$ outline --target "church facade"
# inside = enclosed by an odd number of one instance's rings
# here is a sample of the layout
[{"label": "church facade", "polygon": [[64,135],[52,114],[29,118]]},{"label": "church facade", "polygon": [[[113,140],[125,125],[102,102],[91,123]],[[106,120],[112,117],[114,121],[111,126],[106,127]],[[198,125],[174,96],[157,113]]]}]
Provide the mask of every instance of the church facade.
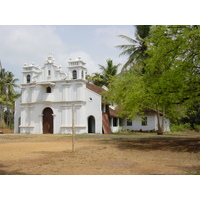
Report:
[{"label": "church facade", "polygon": [[85,64],[80,57],[74,61],[70,60],[68,63],[68,74],[62,71],[62,68],[56,65],[54,58],[50,55],[42,68],[37,67],[33,64],[28,66],[24,64],[23,71],[23,84],[21,84],[22,96],[16,101],[15,108],[16,108],[15,115],[15,133],[32,133],[36,134],[51,133],[71,133],[72,125],[72,106],[73,104],[74,116],[74,124],[76,128],[76,133],[96,133],[94,132],[102,133],[102,114],[101,95],[87,88],[86,74],[87,70]]},{"label": "church facade", "polygon": [[[89,133],[109,133],[119,131],[122,129],[137,130],[146,130],[144,131],[156,130],[157,126],[157,120],[154,113],[148,113],[144,116],[138,116],[138,121],[133,121],[131,123],[125,119],[121,119],[117,117],[117,111],[108,104],[103,102],[101,93],[105,90],[102,88],[86,82],[86,76],[87,72],[86,63],[83,62],[80,57],[74,60],[70,60],[68,63],[68,73],[65,73],[62,68],[56,64],[52,55],[49,55],[43,67],[38,67],[33,64],[29,65],[24,64],[23,71],[23,82],[21,86],[22,95],[15,101],[15,123],[14,132],[17,133],[43,134],[47,133],[56,134],[72,134],[72,122],[74,118],[74,125],[76,134]],[[165,119],[166,126],[165,131],[169,131],[169,120]],[[147,121],[144,123],[144,119]]]}]

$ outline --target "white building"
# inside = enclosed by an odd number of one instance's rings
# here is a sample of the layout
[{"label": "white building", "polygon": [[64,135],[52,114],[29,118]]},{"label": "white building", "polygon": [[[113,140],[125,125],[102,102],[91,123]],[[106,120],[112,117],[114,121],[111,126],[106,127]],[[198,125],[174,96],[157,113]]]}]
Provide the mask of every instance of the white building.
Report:
[{"label": "white building", "polygon": [[86,77],[87,69],[85,64],[80,57],[74,61],[69,60],[68,73],[63,72],[62,67],[57,66],[51,54],[47,59],[43,67],[39,68],[33,64],[28,66],[24,64],[23,71],[23,84],[21,84],[22,96],[15,101],[15,124],[14,133],[28,133],[37,134],[50,133],[59,134],[57,133],[66,134],[72,132],[72,104],[74,107],[74,112],[75,130],[76,134],[87,133],[109,133],[118,131],[123,128],[133,130],[149,130],[156,129],[156,120],[146,115],[148,125],[141,128],[137,122],[133,122],[132,125],[126,123],[126,119],[118,119],[116,111],[110,108],[108,104],[103,104],[101,93],[104,89],[86,82]]}]

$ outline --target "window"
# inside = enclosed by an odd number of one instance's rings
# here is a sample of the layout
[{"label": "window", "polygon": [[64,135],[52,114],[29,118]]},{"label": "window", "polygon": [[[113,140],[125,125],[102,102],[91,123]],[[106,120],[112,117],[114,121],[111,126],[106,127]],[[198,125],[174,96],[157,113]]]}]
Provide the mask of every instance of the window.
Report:
[{"label": "window", "polygon": [[132,120],[127,120],[127,126],[132,126]]},{"label": "window", "polygon": [[51,87],[47,87],[46,91],[47,93],[51,93]]},{"label": "window", "polygon": [[30,75],[27,75],[27,83],[30,83]]},{"label": "window", "polygon": [[48,70],[48,76],[51,76],[51,70]]},{"label": "window", "polygon": [[122,126],[122,120],[123,119],[119,118],[119,126]]},{"label": "window", "polygon": [[117,127],[118,125],[118,118],[114,117],[113,120],[113,127]]},{"label": "window", "polygon": [[142,117],[142,126],[147,126],[147,117]]},{"label": "window", "polygon": [[84,77],[84,73],[82,69],[81,76],[82,80]]},{"label": "window", "polygon": [[73,79],[77,79],[77,71],[75,70],[73,70],[72,75],[73,75]]}]

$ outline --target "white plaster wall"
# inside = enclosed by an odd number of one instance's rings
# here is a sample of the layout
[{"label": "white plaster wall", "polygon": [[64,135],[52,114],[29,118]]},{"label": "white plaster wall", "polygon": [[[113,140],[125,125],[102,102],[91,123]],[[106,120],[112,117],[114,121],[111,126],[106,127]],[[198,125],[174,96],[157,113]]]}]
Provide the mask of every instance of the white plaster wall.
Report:
[{"label": "white plaster wall", "polygon": [[[133,130],[137,130],[138,132],[141,128],[142,131],[146,131],[155,130],[156,126],[156,116],[154,115],[145,115],[143,116],[138,116],[134,119],[132,121],[132,126],[127,126],[127,122],[126,118],[123,122],[123,127],[126,129]],[[142,117],[147,117],[147,126],[142,126]]]},{"label": "white plaster wall", "polygon": [[[86,114],[85,118],[86,122],[87,122],[89,116],[91,116],[91,115],[95,117],[95,133],[102,133],[102,119],[101,102],[101,95],[98,94],[86,88],[85,89],[85,97],[86,105],[85,110],[86,108]],[[88,131],[88,123],[87,123],[87,127],[86,131]],[[89,99],[92,98],[92,100]]]},{"label": "white plaster wall", "polygon": [[[123,127],[124,129],[135,130],[139,131],[140,130],[145,131],[158,130],[158,125],[157,116],[155,115],[145,115],[143,116],[138,116],[134,119],[132,121],[132,126],[127,126],[127,121],[125,118],[123,121]],[[169,119],[165,119],[164,131],[167,132],[171,131],[170,130],[170,121]],[[147,126],[142,126],[142,121],[141,123],[142,117],[147,117]],[[162,122],[162,117],[160,119]]]},{"label": "white plaster wall", "polygon": [[[165,118],[164,121],[164,132],[170,132],[170,120],[167,118]],[[156,131],[158,129],[158,125],[157,116],[156,119]],[[162,117],[161,115],[160,120],[162,123]]]},{"label": "white plaster wall", "polygon": [[117,126],[113,126],[113,116],[110,120],[111,131],[114,132],[118,132],[122,130],[122,126],[120,126],[119,122],[119,118],[117,118],[118,122],[117,120]]},{"label": "white plaster wall", "polygon": [[15,106],[14,121],[14,133],[19,133],[20,132],[19,129],[19,119],[21,116],[20,107],[21,99],[21,95],[15,102]]}]

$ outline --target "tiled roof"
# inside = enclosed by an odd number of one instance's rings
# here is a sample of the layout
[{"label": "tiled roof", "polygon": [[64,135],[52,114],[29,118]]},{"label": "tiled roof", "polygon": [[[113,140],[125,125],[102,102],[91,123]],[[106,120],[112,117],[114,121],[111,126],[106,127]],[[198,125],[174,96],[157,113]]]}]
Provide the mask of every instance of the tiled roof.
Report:
[{"label": "tiled roof", "polygon": [[86,88],[90,89],[92,91],[101,95],[102,97],[102,94],[101,93],[106,90],[101,87],[94,85],[95,84],[86,83]]},{"label": "tiled roof", "polygon": [[112,117],[117,117],[118,115],[118,111],[117,110],[113,110],[113,109],[109,107],[109,115]]}]

